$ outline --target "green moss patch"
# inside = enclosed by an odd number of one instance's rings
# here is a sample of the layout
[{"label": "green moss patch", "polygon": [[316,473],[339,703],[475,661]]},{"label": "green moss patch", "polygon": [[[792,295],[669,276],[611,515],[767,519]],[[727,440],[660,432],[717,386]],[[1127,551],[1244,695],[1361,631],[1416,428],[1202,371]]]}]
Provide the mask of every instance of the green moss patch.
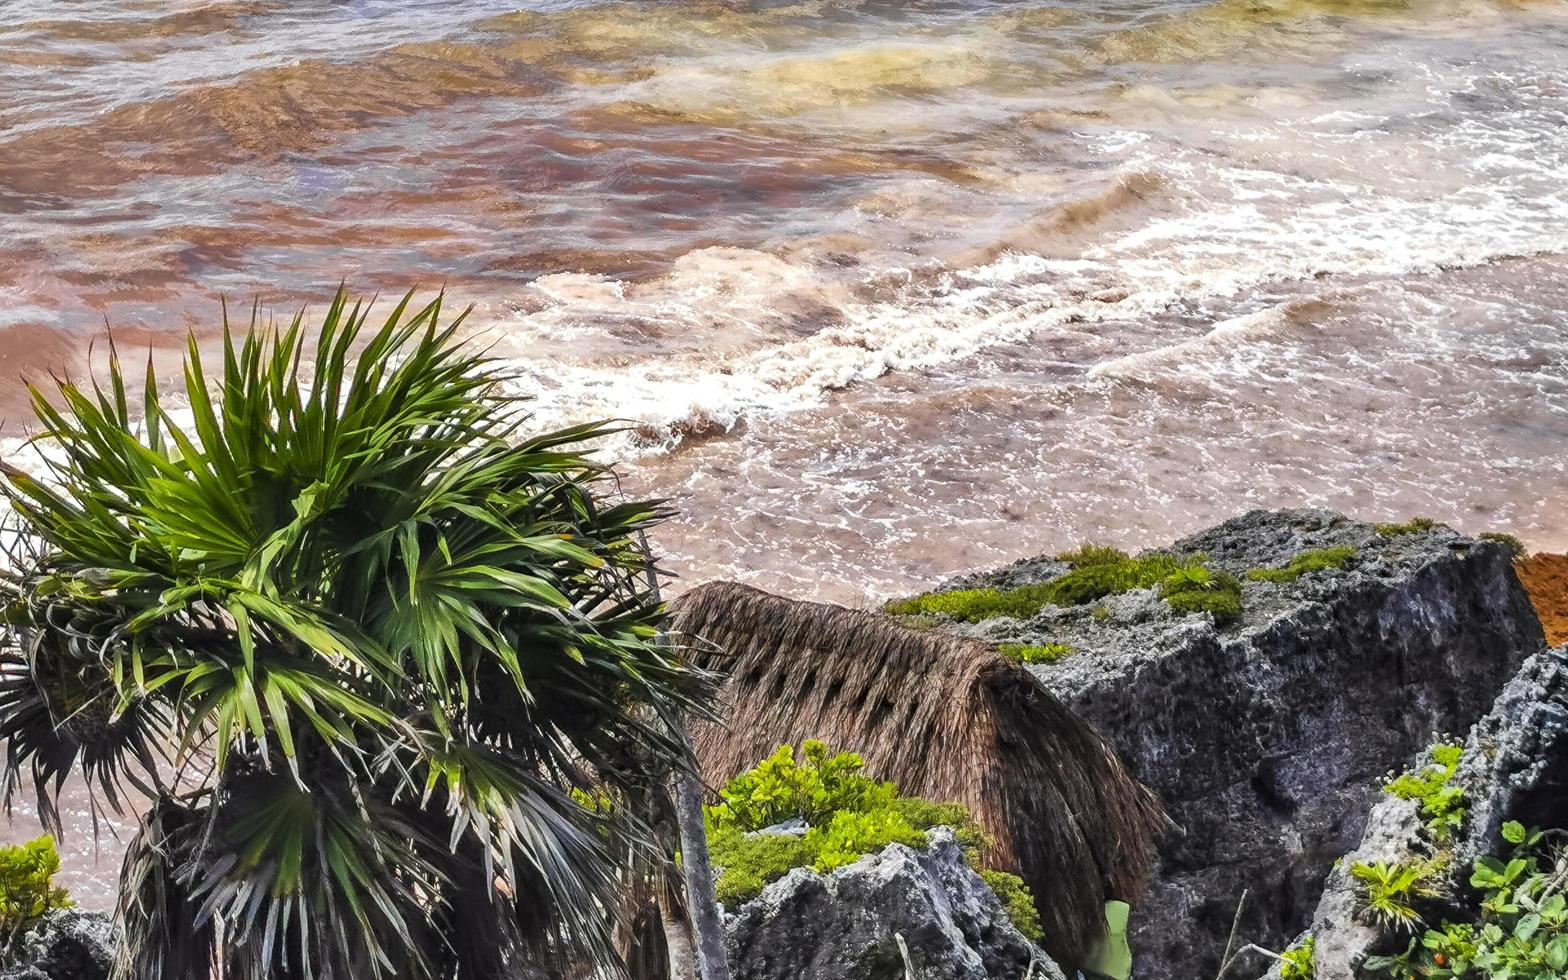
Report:
[{"label": "green moss patch", "polygon": [[1029,664],[1052,663],[1071,655],[1075,651],[1066,643],[1051,643],[1038,645],[1015,643],[1004,643],[997,646],[998,652],[1017,662]]},{"label": "green moss patch", "polygon": [[1173,609],[1179,612],[1213,611],[1217,618],[1231,618],[1240,613],[1240,587],[1233,577],[1204,567],[1205,555],[1182,558],[1161,551],[1134,559],[1114,549],[1087,546],[1060,556],[1074,565],[1070,571],[1049,581],[1005,589],[985,588],[934,592],[889,602],[884,608],[890,614],[902,616],[940,615],[968,623],[999,617],[1029,620],[1046,604],[1067,607],[1085,605],[1122,592],[1158,587]]},{"label": "green moss patch", "polygon": [[1400,536],[1418,533],[1430,530],[1436,526],[1436,522],[1432,519],[1427,517],[1415,517],[1403,523],[1380,523],[1375,526],[1377,533],[1386,537]]},{"label": "green moss patch", "polygon": [[1247,578],[1256,581],[1282,583],[1295,581],[1303,575],[1313,572],[1342,568],[1357,551],[1352,546],[1337,546],[1303,551],[1292,557],[1287,566],[1275,568],[1252,568],[1247,573]]}]

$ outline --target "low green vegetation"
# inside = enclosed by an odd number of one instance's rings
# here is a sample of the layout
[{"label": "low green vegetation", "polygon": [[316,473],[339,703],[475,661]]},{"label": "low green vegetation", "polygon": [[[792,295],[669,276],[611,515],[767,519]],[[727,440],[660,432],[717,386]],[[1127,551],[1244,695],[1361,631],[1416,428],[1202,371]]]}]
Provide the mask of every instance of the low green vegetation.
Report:
[{"label": "low green vegetation", "polygon": [[1464,789],[1450,784],[1463,756],[1463,745],[1456,742],[1439,741],[1428,749],[1427,761],[1389,780],[1383,787],[1384,791],[1401,799],[1419,801],[1426,826],[1436,840],[1445,841],[1462,825],[1467,812]]},{"label": "low green vegetation", "polygon": [[1249,569],[1246,578],[1256,581],[1280,583],[1292,582],[1309,573],[1342,568],[1354,556],[1356,549],[1350,546],[1337,546],[1303,551],[1292,557],[1285,567],[1270,568],[1266,567]]},{"label": "low green vegetation", "polygon": [[1129,590],[1157,588],[1173,610],[1183,613],[1209,612],[1222,621],[1233,618],[1240,613],[1240,585],[1233,576],[1207,568],[1205,554],[1182,558],[1162,551],[1135,558],[1116,549],[1087,545],[1057,557],[1071,565],[1069,571],[1049,581],[1004,589],[980,588],[927,593],[890,602],[883,608],[890,614],[902,616],[939,615],[970,623],[998,617],[1029,620],[1045,605],[1082,606]]},{"label": "low green vegetation", "polygon": [[1028,664],[1053,663],[1070,656],[1074,651],[1068,644],[1062,643],[1034,644],[1004,643],[997,646],[999,652],[1017,662]]},{"label": "low green vegetation", "polygon": [[1436,523],[1433,519],[1426,517],[1416,517],[1402,523],[1380,523],[1375,526],[1377,533],[1386,537],[1391,537],[1424,532],[1435,527]]},{"label": "low green vegetation", "polygon": [[1315,974],[1314,958],[1315,954],[1315,937],[1309,933],[1302,940],[1285,951],[1281,956],[1280,980],[1314,980]]},{"label": "low green vegetation", "polygon": [[1522,558],[1528,556],[1528,551],[1521,539],[1512,534],[1504,532],[1484,532],[1477,536],[1482,540],[1494,541],[1503,544],[1508,548],[1515,559]]},{"label": "low green vegetation", "polygon": [[1411,930],[1423,920],[1415,906],[1420,899],[1436,897],[1442,893],[1437,882],[1443,865],[1439,859],[1391,862],[1354,862],[1349,871],[1360,887],[1364,913],[1372,922],[1382,928],[1393,930]]},{"label": "low green vegetation", "polygon": [[[861,756],[847,752],[831,753],[821,741],[808,740],[801,745],[799,761],[792,746],[783,745],[755,768],[736,777],[720,791],[721,804],[704,809],[712,862],[719,870],[715,888],[720,901],[731,908],[756,896],[765,885],[802,866],[826,873],[894,843],[918,847],[925,843],[924,831],[939,826],[953,827],[966,857],[1001,900],[1019,931],[1034,942],[1043,938],[1039,916],[1028,886],[1016,875],[979,866],[981,857],[992,846],[963,805],[901,796],[893,784],[866,776]],[[793,821],[803,824],[793,831],[757,833]]]},{"label": "low green vegetation", "polygon": [[42,836],[22,845],[0,846],[0,964],[8,965],[14,963],[20,953],[21,939],[36,922],[51,910],[73,905],[65,890],[54,886],[53,877],[61,866],[54,839],[49,836]]},{"label": "low green vegetation", "polygon": [[1483,857],[1474,863],[1470,884],[1480,896],[1473,921],[1447,922],[1414,938],[1399,955],[1372,957],[1365,964],[1369,970],[1382,971],[1398,978],[1468,978],[1498,980],[1559,980],[1568,975],[1568,901],[1563,893],[1568,884],[1568,860],[1561,849],[1544,847],[1545,832],[1529,832],[1517,822],[1508,822],[1503,829],[1504,840],[1515,846],[1509,858]]}]

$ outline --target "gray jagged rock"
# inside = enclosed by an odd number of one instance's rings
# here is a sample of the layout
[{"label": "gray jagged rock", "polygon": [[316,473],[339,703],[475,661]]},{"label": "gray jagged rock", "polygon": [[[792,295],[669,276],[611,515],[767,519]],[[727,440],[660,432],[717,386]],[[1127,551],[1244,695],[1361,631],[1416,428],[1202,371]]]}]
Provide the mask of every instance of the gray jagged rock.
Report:
[{"label": "gray jagged rock", "polygon": [[725,918],[731,970],[737,980],[906,980],[906,964],[913,980],[1066,980],[1057,965],[1015,929],[994,893],[968,865],[951,831],[941,827],[928,833],[929,845],[920,851],[896,844],[825,875],[798,868]]},{"label": "gray jagged rock", "polygon": [[[1453,856],[1449,862],[1450,892],[1459,894],[1476,857],[1503,852],[1502,824],[1513,819],[1531,827],[1568,827],[1568,666],[1568,647],[1542,652],[1528,659],[1499,695],[1493,707],[1471,730],[1454,781],[1465,790],[1468,816],[1449,847]],[[1385,797],[1371,810],[1361,845],[1331,872],[1310,926],[1316,940],[1316,980],[1353,980],[1366,956],[1402,948],[1406,937],[1387,937],[1362,920],[1360,893],[1347,870],[1353,861],[1392,861],[1429,858],[1434,848],[1418,815],[1416,802]]]},{"label": "gray jagged rock", "polygon": [[0,980],[107,980],[114,953],[114,928],[111,918],[101,913],[85,912],[72,907],[48,912],[24,937],[20,964],[0,974]]},{"label": "gray jagged rock", "polygon": [[[1153,885],[1134,905],[1131,936],[1138,980],[1191,980],[1215,975],[1244,889],[1248,894],[1237,935],[1280,950],[1307,925],[1333,861],[1357,845],[1383,776],[1426,746],[1437,732],[1463,732],[1483,714],[1523,660],[1546,646],[1540,625],[1502,544],[1468,538],[1444,526],[1384,536],[1372,526],[1325,510],[1254,511],[1166,548],[1183,557],[1205,552],[1211,566],[1243,581],[1243,615],[1220,627],[1206,614],[1177,615],[1151,590],[1136,590],[1078,607],[1045,606],[1030,620],[997,619],[950,628],[997,642],[1068,643],[1074,655],[1033,669],[1049,688],[1108,736],[1134,775],[1157,792],[1182,832],[1163,844]],[[1301,551],[1335,546],[1355,549],[1346,565],[1281,583],[1247,580],[1249,568],[1282,567]],[[1014,586],[1048,579],[1066,570],[1060,562],[1033,558],[995,573],[968,576],[951,586]]]}]

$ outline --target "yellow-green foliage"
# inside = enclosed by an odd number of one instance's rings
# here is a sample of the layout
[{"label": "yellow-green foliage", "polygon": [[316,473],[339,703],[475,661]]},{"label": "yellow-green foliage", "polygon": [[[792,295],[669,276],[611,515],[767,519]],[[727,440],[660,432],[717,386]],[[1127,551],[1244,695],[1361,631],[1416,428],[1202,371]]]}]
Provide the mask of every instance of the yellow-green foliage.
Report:
[{"label": "yellow-green foliage", "polygon": [[1483,532],[1478,537],[1483,540],[1494,541],[1504,544],[1510,551],[1514,558],[1522,558],[1527,556],[1528,552],[1523,542],[1515,535],[1503,532]]},{"label": "yellow-green foliage", "polygon": [[[801,866],[827,872],[894,843],[917,846],[925,844],[924,831],[939,826],[952,827],[968,861],[978,869],[981,854],[993,844],[974,823],[965,805],[900,796],[892,783],[875,781],[863,773],[863,758],[851,752],[830,753],[820,741],[803,742],[799,762],[791,746],[781,746],[773,755],[720,790],[723,803],[705,809],[711,859],[718,870],[716,897],[731,908],[756,896],[763,887]],[[1041,937],[1039,917],[1027,885],[1016,876],[982,870],[1021,932],[1037,942]],[[794,818],[810,825],[803,834],[754,833]]]},{"label": "yellow-green foliage", "polygon": [[1272,582],[1291,582],[1311,572],[1342,568],[1355,553],[1355,548],[1350,546],[1337,546],[1303,551],[1292,557],[1288,564],[1281,568],[1254,568],[1248,571],[1247,576],[1250,580]]},{"label": "yellow-green foliage", "polygon": [[1015,643],[1004,643],[997,646],[998,652],[1018,662],[1031,664],[1040,663],[1052,663],[1071,655],[1074,650],[1066,643],[1053,643],[1038,645]]},{"label": "yellow-green foliage", "polygon": [[51,910],[72,905],[65,890],[54,886],[51,878],[60,869],[60,860],[53,837],[42,836],[22,845],[0,846],[0,960],[11,962],[19,951],[17,946],[21,938],[36,921]]},{"label": "yellow-green foliage", "polygon": [[1436,839],[1444,840],[1462,825],[1467,811],[1463,788],[1449,785],[1463,756],[1463,745],[1439,741],[1428,749],[1429,761],[1390,780],[1383,787],[1384,791],[1402,799],[1420,801],[1422,814],[1426,819],[1428,828]]},{"label": "yellow-green foliage", "polygon": [[1314,955],[1315,951],[1315,937],[1309,933],[1301,941],[1285,951],[1281,957],[1280,980],[1313,980],[1315,973]]},{"label": "yellow-green foliage", "polygon": [[1380,523],[1375,526],[1376,531],[1381,535],[1390,537],[1417,533],[1429,530],[1436,526],[1436,522],[1432,519],[1427,517],[1415,517],[1404,523]]},{"label": "yellow-green foliage", "polygon": [[1177,612],[1210,611],[1221,619],[1234,617],[1240,610],[1240,587],[1233,577],[1204,568],[1205,555],[1182,558],[1166,553],[1154,553],[1134,559],[1116,550],[1087,546],[1061,557],[1074,565],[1068,572],[1049,581],[1005,589],[981,588],[929,593],[889,602],[884,611],[901,616],[942,615],[960,621],[977,622],[997,617],[1025,620],[1033,617],[1044,605],[1079,606],[1134,589],[1161,588],[1161,594]]},{"label": "yellow-green foliage", "polygon": [[1434,881],[1442,866],[1437,860],[1419,861],[1409,860],[1397,862],[1353,862],[1349,872],[1359,885],[1365,913],[1379,926],[1394,929],[1412,929],[1422,920],[1414,905],[1419,899],[1436,897],[1441,893]]},{"label": "yellow-green foliage", "polygon": [[1033,942],[1040,943],[1044,937],[1044,929],[1031,892],[1020,877],[1012,873],[990,869],[979,869],[979,875],[998,897],[1013,924],[1023,936]]}]

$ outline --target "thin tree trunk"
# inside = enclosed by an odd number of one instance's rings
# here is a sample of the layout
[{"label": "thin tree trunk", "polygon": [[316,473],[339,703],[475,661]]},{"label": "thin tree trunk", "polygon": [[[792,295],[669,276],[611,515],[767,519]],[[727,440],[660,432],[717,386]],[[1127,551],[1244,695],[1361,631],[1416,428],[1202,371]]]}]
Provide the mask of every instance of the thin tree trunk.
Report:
[{"label": "thin tree trunk", "polygon": [[731,980],[719,909],[717,904],[702,812],[700,787],[695,773],[678,773],[675,780],[677,816],[681,840],[683,873],[686,889],[687,904],[697,948],[697,957],[700,980]]},{"label": "thin tree trunk", "polygon": [[697,954],[687,919],[675,913],[668,900],[660,900],[659,911],[667,948],[669,980],[701,980],[698,970]]}]

